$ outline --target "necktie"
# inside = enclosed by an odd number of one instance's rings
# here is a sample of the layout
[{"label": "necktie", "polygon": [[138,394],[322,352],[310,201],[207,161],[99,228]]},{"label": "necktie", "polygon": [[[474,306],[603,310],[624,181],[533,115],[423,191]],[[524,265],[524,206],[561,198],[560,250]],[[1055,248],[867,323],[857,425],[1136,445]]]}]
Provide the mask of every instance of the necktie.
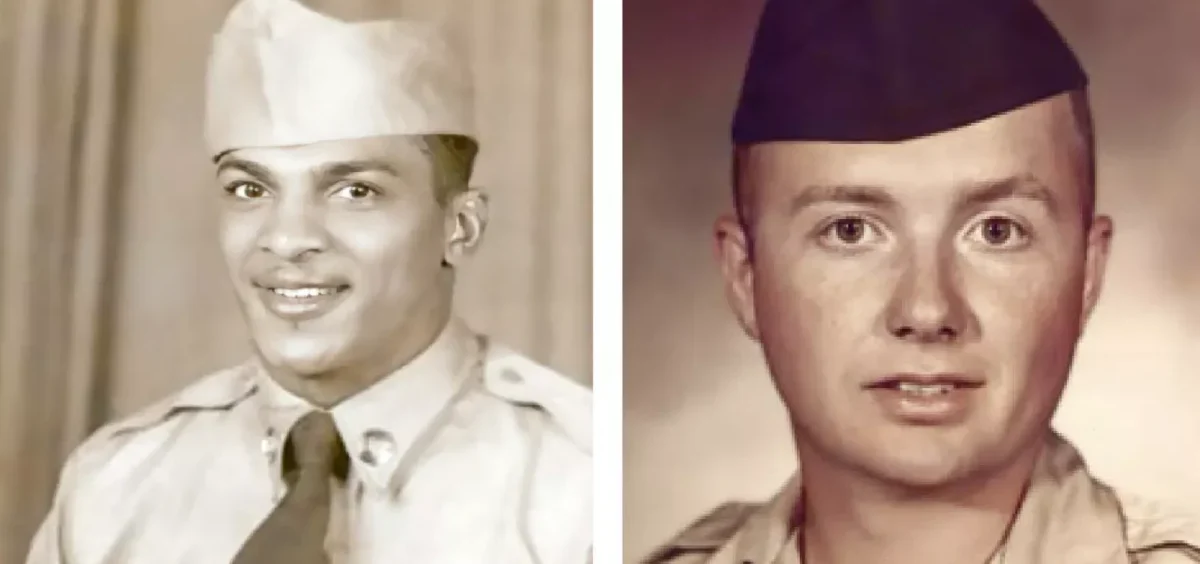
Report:
[{"label": "necktie", "polygon": [[349,459],[331,415],[321,411],[313,411],[302,417],[289,434],[283,453],[284,478],[288,485],[288,491],[279,504],[251,535],[231,564],[328,564],[330,559],[323,548],[330,517],[332,489],[331,478],[345,479],[349,464]]}]

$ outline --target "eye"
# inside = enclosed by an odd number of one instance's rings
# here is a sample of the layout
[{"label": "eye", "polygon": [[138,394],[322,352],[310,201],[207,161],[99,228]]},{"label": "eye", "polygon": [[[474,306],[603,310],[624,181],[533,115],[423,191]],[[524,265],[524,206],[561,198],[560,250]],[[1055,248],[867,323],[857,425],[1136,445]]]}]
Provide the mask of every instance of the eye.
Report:
[{"label": "eye", "polygon": [[226,186],[225,191],[230,195],[239,199],[257,199],[266,196],[267,192],[265,188],[258,184],[250,182],[236,182]]},{"label": "eye", "polygon": [[970,236],[985,246],[1003,249],[1015,248],[1024,245],[1029,239],[1028,231],[1019,223],[1012,219],[1000,216],[991,216],[980,221],[972,230]]},{"label": "eye", "polygon": [[881,232],[872,224],[864,218],[851,216],[836,219],[825,225],[819,233],[819,237],[822,242],[835,246],[858,246],[871,243],[875,239],[882,236]]},{"label": "eye", "polygon": [[334,192],[334,196],[341,198],[352,200],[365,200],[373,197],[379,194],[378,190],[361,183],[355,183],[342,186]]}]

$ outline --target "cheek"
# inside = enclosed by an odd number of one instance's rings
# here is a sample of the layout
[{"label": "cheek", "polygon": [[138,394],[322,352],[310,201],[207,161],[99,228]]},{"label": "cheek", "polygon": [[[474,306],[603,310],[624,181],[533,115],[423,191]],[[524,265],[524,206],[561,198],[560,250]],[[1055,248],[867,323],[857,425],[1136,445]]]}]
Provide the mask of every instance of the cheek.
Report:
[{"label": "cheek", "polygon": [[440,218],[425,214],[419,217],[412,215],[380,215],[340,218],[330,223],[330,232],[341,248],[355,262],[359,282],[386,294],[401,292],[406,293],[439,266],[443,246]]},{"label": "cheek", "polygon": [[967,270],[970,293],[967,297],[975,307],[986,334],[989,324],[995,326],[993,332],[1009,335],[1025,335],[1030,336],[1061,331],[1064,324],[1071,326],[1078,322],[1082,301],[1082,265],[1050,256],[1032,256],[1024,260],[984,260],[968,261]]},{"label": "cheek", "polygon": [[1034,385],[1045,384],[1052,388],[1060,386],[1065,381],[1081,331],[1082,287],[1077,281],[1052,278],[1044,281],[1038,291],[1026,291],[1018,294],[1025,300],[1019,304],[1014,303],[1011,310],[1021,316],[1010,320],[1013,335],[1019,336],[1016,346],[1026,363],[1025,370]]},{"label": "cheek", "polygon": [[870,345],[874,325],[886,303],[887,287],[886,265],[880,265],[874,256],[831,260],[814,250],[803,256],[795,252],[762,257],[756,268],[755,301],[764,348],[781,387],[836,388],[852,377],[854,359],[861,359]]},{"label": "cheek", "polygon": [[[792,331],[801,331],[812,337],[832,341],[825,345],[843,348],[861,340],[870,334],[874,324],[885,307],[891,288],[891,268],[884,253],[865,254],[853,257],[837,256],[818,249],[803,250],[792,246],[761,257],[756,269],[756,302],[761,301],[758,314],[787,323]],[[788,327],[778,327],[787,332]]]},{"label": "cheek", "polygon": [[1081,327],[1082,281],[1078,266],[1050,260],[1039,260],[1021,264],[994,265],[976,270],[972,275],[970,295],[965,296],[973,306],[982,331],[982,346],[991,363],[1013,380],[1014,393],[1029,393],[1029,389],[1055,393],[1064,383]]},{"label": "cheek", "polygon": [[223,255],[228,266],[233,273],[240,271],[247,257],[251,256],[257,245],[258,235],[261,221],[253,212],[226,212],[221,215],[219,226],[219,239]]}]

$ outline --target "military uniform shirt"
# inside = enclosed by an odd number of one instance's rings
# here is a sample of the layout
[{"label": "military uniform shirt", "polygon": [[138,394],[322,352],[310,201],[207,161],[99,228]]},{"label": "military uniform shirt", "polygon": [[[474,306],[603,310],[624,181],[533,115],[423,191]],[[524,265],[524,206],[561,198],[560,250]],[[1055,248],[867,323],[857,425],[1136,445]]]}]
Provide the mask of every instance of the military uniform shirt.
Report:
[{"label": "military uniform shirt", "polygon": [[[1063,437],[1052,433],[1034,472],[1027,492],[1004,544],[987,564],[1180,564],[1200,562],[1200,520],[1135,497],[1120,494],[1090,476],[1080,455]],[[800,472],[766,504],[729,503],[720,507],[686,528],[643,561],[647,564],[803,564],[798,533],[803,516],[795,514],[801,494]]]},{"label": "military uniform shirt", "polygon": [[[351,458],[350,477],[335,493],[330,529],[325,543],[334,564],[445,563],[581,564],[588,562],[591,545],[591,396],[589,390],[503,347],[492,345],[454,320],[433,345],[405,367],[330,410]],[[63,470],[52,508],[33,540],[27,564],[227,564],[287,491],[281,475],[282,444],[292,425],[312,407],[275,384],[255,362],[208,376],[160,404],[100,429],[73,452]]]}]

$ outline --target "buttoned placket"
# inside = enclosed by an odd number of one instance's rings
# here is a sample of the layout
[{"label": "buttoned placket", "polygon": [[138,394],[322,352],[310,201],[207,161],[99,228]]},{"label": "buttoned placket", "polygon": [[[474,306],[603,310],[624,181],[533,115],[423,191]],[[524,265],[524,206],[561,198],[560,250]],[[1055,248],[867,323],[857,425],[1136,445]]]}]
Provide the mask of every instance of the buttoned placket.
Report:
[{"label": "buttoned placket", "polygon": [[282,479],[281,462],[283,439],[275,428],[268,425],[260,442],[260,449],[266,460],[272,484],[272,503],[278,503],[286,492],[286,485]]},{"label": "buttoned placket", "polygon": [[394,500],[400,496],[406,483],[429,448],[440,435],[452,418],[457,407],[463,399],[482,385],[482,378],[487,346],[485,339],[478,337],[459,368],[458,387],[422,430],[405,445],[399,445],[392,434],[380,428],[371,428],[361,434],[357,458],[368,469],[363,472],[369,475],[369,486]]},{"label": "buttoned placket", "polygon": [[[271,485],[271,506],[279,504],[287,493],[288,487],[283,475],[282,461],[284,445],[291,428],[310,408],[301,405],[281,406],[266,405],[265,399],[260,397],[255,409],[254,419],[258,429],[258,450],[265,462]],[[333,493],[331,522],[326,544],[334,564],[348,563],[352,557],[349,553],[352,542],[348,537],[354,529],[352,504],[347,493],[357,481],[353,471],[345,484],[334,488]]]},{"label": "buttoned placket", "polygon": [[[411,476],[425,453],[452,419],[457,407],[465,397],[482,386],[486,353],[486,339],[479,339],[460,367],[459,387],[428,424],[408,445],[400,445],[394,435],[381,427],[370,427],[355,436],[342,434],[353,460],[349,479],[341,490],[344,521],[339,528],[348,536],[356,530],[357,513],[354,509],[368,492],[394,500],[400,496],[404,485]],[[272,405],[266,397],[260,396],[254,410],[258,432],[257,450],[270,474],[272,503],[277,505],[288,491],[282,472],[283,451],[289,429],[310,407],[303,404]],[[519,374],[512,372],[503,378],[514,385],[522,382]],[[342,537],[350,544],[357,542],[350,538]]]},{"label": "buttoned placket", "polygon": [[[283,477],[282,458],[284,446],[290,429],[310,408],[302,405],[270,405],[265,397],[259,396],[255,408],[255,421],[258,431],[258,450],[265,463],[271,483],[271,499],[273,504],[279,503],[287,491],[287,485]],[[264,393],[260,388],[259,393]]]}]

